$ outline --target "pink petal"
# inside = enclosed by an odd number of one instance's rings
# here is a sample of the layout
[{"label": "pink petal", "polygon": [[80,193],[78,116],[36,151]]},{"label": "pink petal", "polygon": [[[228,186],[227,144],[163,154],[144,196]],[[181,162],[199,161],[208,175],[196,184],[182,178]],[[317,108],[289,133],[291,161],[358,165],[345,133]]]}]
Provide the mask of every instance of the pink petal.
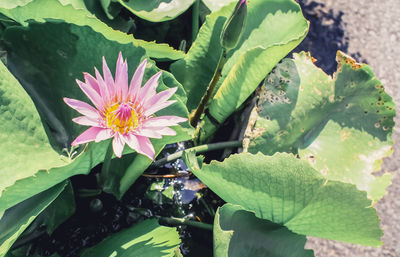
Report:
[{"label": "pink petal", "polygon": [[92,141],[94,141],[96,137],[101,130],[103,130],[103,128],[95,127],[91,127],[85,131],[74,140],[71,144],[73,146],[86,143]]},{"label": "pink petal", "polygon": [[112,142],[113,150],[115,154],[118,158],[121,158],[123,150],[125,143],[122,139],[120,135],[117,133],[116,133]]},{"label": "pink petal", "polygon": [[160,138],[164,135],[167,135],[172,136],[176,135],[176,131],[168,127],[143,127],[138,130],[135,131],[135,134],[140,136],[144,136],[152,138]]},{"label": "pink petal", "polygon": [[187,118],[184,118],[176,116],[162,116],[158,117],[150,118],[144,121],[143,124],[144,127],[162,127],[175,126],[179,124],[177,123],[183,122],[187,120]]},{"label": "pink petal", "polygon": [[96,107],[97,109],[102,110],[103,108],[103,103],[102,99],[95,89],[94,89],[90,86],[76,79],[77,84],[78,84],[81,89],[87,96],[92,102]]},{"label": "pink petal", "polygon": [[110,70],[108,66],[104,57],[103,55],[102,59],[103,63],[102,69],[103,67],[104,84],[109,97],[114,94],[114,79]]},{"label": "pink petal", "polygon": [[107,103],[111,98],[112,93],[113,95],[113,84],[114,82],[112,80],[111,84],[107,84],[103,79],[100,73],[95,66],[95,73],[101,93],[101,98],[102,96],[103,103]]},{"label": "pink petal", "polygon": [[136,136],[132,134],[127,134],[122,137],[123,139],[129,147],[137,152],[139,152],[140,147],[139,144],[138,140]]},{"label": "pink petal", "polygon": [[80,125],[87,126],[103,127],[102,126],[102,124],[97,119],[93,119],[87,116],[79,116],[81,117],[73,118],[72,121]]},{"label": "pink petal", "polygon": [[94,89],[97,90],[95,91],[101,95],[101,91],[98,84],[96,79],[88,73],[86,72],[82,73],[84,74],[85,83],[90,86]]},{"label": "pink petal", "polygon": [[145,109],[148,109],[150,107],[162,104],[164,102],[165,102],[176,92],[177,88],[178,87],[175,87],[161,92],[155,95],[149,99],[147,100],[145,100],[145,102],[143,105]]},{"label": "pink petal", "polygon": [[95,108],[88,104],[84,102],[74,99],[72,99],[64,97],[63,99],[66,104],[75,110],[84,115],[90,117],[94,119],[97,119],[101,117],[99,113]]},{"label": "pink petal", "polygon": [[140,150],[139,152],[147,156],[151,159],[154,160],[155,155],[155,151],[153,146],[149,138],[140,136],[136,136],[138,140],[139,144]]},{"label": "pink petal", "polygon": [[148,156],[150,159],[154,160],[155,155],[155,151],[153,146],[149,138],[141,136],[129,134],[124,136],[124,140],[128,145],[131,148],[137,152],[144,155]]},{"label": "pink petal", "polygon": [[95,140],[95,142],[98,142],[109,139],[109,138],[113,137],[114,133],[111,129],[103,129],[103,130],[99,132]]},{"label": "pink petal", "polygon": [[149,116],[153,114],[162,109],[163,109],[176,102],[176,100],[169,100],[171,101],[166,101],[162,103],[152,106],[144,111],[144,115],[147,116]]},{"label": "pink petal", "polygon": [[145,59],[138,67],[135,72],[132,78],[130,83],[129,90],[128,94],[131,99],[132,100],[133,100],[139,91],[139,90],[141,86],[144,73],[146,65],[147,65],[147,59]]},{"label": "pink petal", "polygon": [[156,130],[152,128],[141,128],[134,131],[134,133],[135,135],[147,137],[154,138],[162,138],[162,135]]},{"label": "pink petal", "polygon": [[114,80],[111,72],[107,64],[105,57],[103,55],[102,59],[102,63],[103,73],[105,83],[109,85],[113,85],[114,84]]},{"label": "pink petal", "polygon": [[143,102],[150,97],[151,97],[156,94],[156,89],[158,85],[158,81],[162,73],[160,70],[159,72],[152,76],[141,89],[139,93],[139,101],[142,102]]},{"label": "pink petal", "polygon": [[167,127],[162,127],[158,128],[156,127],[151,128],[157,130],[157,132],[161,134],[161,135],[165,135],[174,136],[176,135],[176,131],[171,128]]},{"label": "pink petal", "polygon": [[126,98],[128,91],[128,69],[126,60],[124,63],[123,59],[122,54],[120,51],[116,66],[115,81],[115,88],[118,93],[122,99],[126,99]]}]

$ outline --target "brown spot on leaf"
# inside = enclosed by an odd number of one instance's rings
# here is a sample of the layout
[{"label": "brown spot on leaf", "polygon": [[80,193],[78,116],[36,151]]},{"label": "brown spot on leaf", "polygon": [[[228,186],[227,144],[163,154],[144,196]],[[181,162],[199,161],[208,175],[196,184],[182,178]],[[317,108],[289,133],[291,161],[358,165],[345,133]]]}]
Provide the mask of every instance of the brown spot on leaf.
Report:
[{"label": "brown spot on leaf", "polygon": [[318,60],[316,58],[312,57],[311,58],[312,63],[314,63]]},{"label": "brown spot on leaf", "polygon": [[351,132],[349,131],[342,130],[340,134],[341,134],[340,136],[340,140],[343,141],[349,138],[351,134]]},{"label": "brown spot on leaf", "polygon": [[351,66],[354,70],[360,69],[363,65],[363,64],[356,63],[354,59],[340,51],[338,51],[337,54],[337,59],[336,57],[338,64],[338,71],[340,71],[342,66],[345,64],[347,64]]}]

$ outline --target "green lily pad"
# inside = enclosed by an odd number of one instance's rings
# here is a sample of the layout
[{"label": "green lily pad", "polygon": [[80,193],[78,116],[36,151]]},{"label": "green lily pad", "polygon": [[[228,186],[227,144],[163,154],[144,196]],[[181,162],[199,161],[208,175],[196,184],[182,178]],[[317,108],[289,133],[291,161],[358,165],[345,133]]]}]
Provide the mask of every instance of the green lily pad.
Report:
[{"label": "green lily pad", "polygon": [[306,236],[295,234],[283,226],[272,222],[255,217],[254,213],[247,211],[242,207],[238,205],[233,205],[228,203],[218,209],[214,221],[214,256],[218,257],[222,256],[237,257],[247,256],[258,257],[314,257],[313,250],[305,250],[304,246],[306,242]]},{"label": "green lily pad", "polygon": [[[227,53],[227,60],[222,70],[222,74],[217,86],[214,97],[209,104],[209,112],[220,124],[244,102],[275,65],[303,40],[308,30],[308,23],[304,18],[298,4],[291,0],[276,0],[272,1],[254,0],[248,3],[247,21],[241,38],[237,46]],[[179,60],[171,65],[171,71],[183,85],[188,95],[188,101],[187,106],[190,111],[196,108],[212,77],[217,66],[222,50],[220,43],[220,36],[224,23],[232,13],[235,3],[231,3],[218,11],[210,14],[201,28],[195,42],[192,46],[184,59]],[[217,128],[211,121],[205,118],[203,137],[208,138]]]},{"label": "green lily pad", "polygon": [[131,12],[137,16],[143,19],[154,22],[160,22],[170,20],[175,18],[188,9],[192,5],[195,0],[127,0],[117,0],[120,4],[126,8]]},{"label": "green lily pad", "polygon": [[245,210],[253,212],[257,218],[269,220],[275,223],[286,226],[291,231],[298,234],[319,237],[346,242],[374,246],[378,246],[383,243],[379,240],[382,235],[377,214],[365,192],[360,191],[353,185],[337,181],[328,181],[307,162],[296,158],[292,154],[278,153],[272,156],[266,156],[260,153],[256,155],[245,153],[233,155],[222,162],[212,162],[208,164],[203,164],[201,168],[196,167],[196,159],[186,159],[189,166],[194,174],[213,191],[226,202],[242,206]]},{"label": "green lily pad", "polygon": [[68,182],[65,181],[41,193],[30,198],[7,210],[4,215],[0,220],[0,256],[2,257],[6,255],[6,254],[13,244],[22,233],[46,207],[50,205],[63,191]]},{"label": "green lily pad", "polygon": [[93,30],[103,34],[103,36],[110,40],[116,41],[122,44],[132,44],[132,46],[140,46],[144,48],[149,56],[160,59],[176,60],[184,57],[184,52],[176,50],[165,44],[156,44],[155,42],[151,42],[135,39],[132,35],[128,35],[120,31],[114,30],[98,19],[86,9],[84,1],[78,0],[33,0],[25,5],[12,8],[5,8],[0,5],[0,12],[25,26],[26,26],[33,21],[39,22],[54,21],[63,21],[82,26],[90,26]]},{"label": "green lily pad", "polygon": [[213,12],[217,11],[223,7],[233,2],[237,2],[237,0],[217,0],[219,1],[211,0],[202,0],[202,2],[206,5],[209,10]]},{"label": "green lily pad", "polygon": [[18,6],[23,6],[34,0],[2,0],[0,3],[0,8],[3,8],[10,9],[14,8]]},{"label": "green lily pad", "polygon": [[80,256],[85,257],[110,256],[111,257],[115,256],[122,257],[134,256],[149,257],[166,257],[168,256],[173,257],[175,253],[175,249],[180,243],[179,235],[175,228],[160,226],[156,220],[152,219],[153,220],[146,220],[132,227],[119,232],[108,237],[97,245],[84,251]]},{"label": "green lily pad", "polygon": [[[18,82],[0,61],[0,111],[1,109],[0,121],[2,125],[0,128],[0,137],[2,142],[0,158],[0,175],[2,178],[0,181],[0,199],[2,198],[5,189],[14,185],[18,180],[33,176],[39,170],[47,170],[53,167],[68,165],[68,161],[61,158],[58,153],[53,150],[48,140],[40,118],[32,101],[28,95],[19,84]],[[9,207],[0,203],[0,211],[3,211]],[[29,195],[34,196],[35,192]]]},{"label": "green lily pad", "polygon": [[385,188],[390,184],[391,176],[388,172],[381,176],[375,176],[373,172],[379,170],[383,157],[389,156],[392,152],[392,134],[394,123],[393,119],[395,115],[394,104],[390,96],[385,92],[381,83],[375,76],[369,66],[355,63],[351,58],[339,52],[337,58],[339,65],[337,73],[332,78],[316,67],[308,54],[303,53],[294,55],[294,59],[285,59],[267,78],[260,94],[255,115],[252,120],[253,124],[248,127],[247,136],[251,139],[247,151],[255,153],[259,151],[265,154],[271,155],[276,152],[293,152],[309,162],[315,169],[319,171],[329,180],[335,180],[355,184],[358,189],[367,191],[370,198],[377,202],[385,193]]}]

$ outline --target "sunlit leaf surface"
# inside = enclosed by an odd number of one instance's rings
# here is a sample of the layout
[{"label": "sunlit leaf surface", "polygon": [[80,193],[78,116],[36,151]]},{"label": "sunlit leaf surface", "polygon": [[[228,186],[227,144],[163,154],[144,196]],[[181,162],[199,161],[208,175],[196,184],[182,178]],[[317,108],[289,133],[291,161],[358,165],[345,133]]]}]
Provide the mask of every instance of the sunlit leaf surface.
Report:
[{"label": "sunlit leaf surface", "polygon": [[339,52],[337,58],[339,65],[338,70],[333,79],[314,65],[311,58],[305,52],[295,56],[293,60],[285,59],[267,78],[260,94],[257,110],[258,114],[255,120],[255,125],[247,132],[250,139],[249,152],[255,153],[259,151],[269,155],[279,151],[298,153],[301,158],[309,161],[312,166],[323,174],[327,179],[340,181],[354,184],[361,190],[367,191],[370,198],[377,202],[385,193],[385,188],[390,184],[391,176],[388,172],[381,176],[375,176],[373,172],[379,170],[382,158],[392,153],[392,134],[395,112],[391,97],[385,93],[383,86],[373,73],[369,66],[356,63],[350,58]]}]

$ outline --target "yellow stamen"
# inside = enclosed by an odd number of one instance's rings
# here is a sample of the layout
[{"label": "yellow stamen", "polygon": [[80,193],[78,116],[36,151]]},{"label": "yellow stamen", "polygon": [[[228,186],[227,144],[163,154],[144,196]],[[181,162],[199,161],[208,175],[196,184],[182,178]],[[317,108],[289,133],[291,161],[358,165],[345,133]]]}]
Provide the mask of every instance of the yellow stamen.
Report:
[{"label": "yellow stamen", "polygon": [[111,128],[114,132],[118,132],[122,134],[125,134],[133,130],[138,127],[141,114],[137,112],[135,106],[130,103],[116,103],[112,105],[105,109],[105,115],[106,127]]}]

